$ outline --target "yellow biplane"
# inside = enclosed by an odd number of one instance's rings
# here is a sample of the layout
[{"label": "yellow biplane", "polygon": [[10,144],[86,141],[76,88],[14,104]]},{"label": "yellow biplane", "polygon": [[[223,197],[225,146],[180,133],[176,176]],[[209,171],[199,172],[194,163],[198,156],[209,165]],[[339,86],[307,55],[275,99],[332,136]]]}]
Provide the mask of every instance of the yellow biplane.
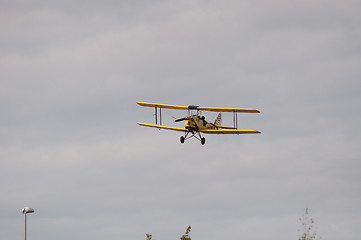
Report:
[{"label": "yellow biplane", "polygon": [[[205,144],[205,138],[201,136],[201,133],[210,134],[257,134],[261,132],[254,130],[238,130],[237,117],[237,113],[259,113],[259,111],[254,109],[230,108],[202,107],[192,105],[188,106],[183,106],[163,104],[141,102],[137,102],[138,105],[146,107],[154,107],[155,111],[155,120],[156,124],[138,123],[139,125],[154,128],[171,130],[175,131],[184,132],[185,135],[180,137],[180,142],[182,143],[189,138],[194,137],[200,141],[202,145]],[[188,116],[174,120],[176,122],[185,121],[185,127],[183,128],[164,126],[162,124],[162,119],[161,110],[163,109],[188,110]],[[221,126],[222,115],[221,117],[221,112],[229,112],[233,113],[233,121],[234,125],[233,127],[225,126]],[[217,117],[214,123],[207,122],[204,116],[201,116],[201,111],[205,111],[220,112]]]}]

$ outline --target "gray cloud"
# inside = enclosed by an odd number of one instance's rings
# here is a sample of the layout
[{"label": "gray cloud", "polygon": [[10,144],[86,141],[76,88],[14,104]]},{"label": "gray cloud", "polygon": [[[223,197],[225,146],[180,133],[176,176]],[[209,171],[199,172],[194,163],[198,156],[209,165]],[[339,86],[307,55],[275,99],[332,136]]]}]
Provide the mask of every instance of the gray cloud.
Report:
[{"label": "gray cloud", "polygon": [[[155,239],[179,238],[189,224],[193,227],[191,234],[193,239],[240,238],[262,239],[297,238],[298,218],[307,206],[316,221],[317,230],[324,239],[359,239],[360,165],[360,95],[360,7],[357,1],[273,2],[206,1],[184,2],[167,1],[77,2],[10,1],[1,3],[0,74],[1,78],[0,99],[0,179],[1,196],[0,239],[17,239],[23,236],[23,222],[20,210],[27,204],[37,211],[29,216],[29,237],[39,239],[120,238],[140,239],[151,232]],[[258,108],[262,114],[242,114],[238,115],[239,127],[263,131],[259,136],[207,136],[207,144],[203,147],[196,141],[190,141],[183,145],[179,144],[179,133],[143,128],[136,125],[137,121],[153,122],[153,109],[138,107],[136,101],[145,101],[184,105]],[[172,118],[182,116],[183,112],[164,110],[162,123],[176,126]],[[224,114],[224,122],[231,125],[233,117]],[[214,119],[216,114],[206,113],[208,119]]]}]

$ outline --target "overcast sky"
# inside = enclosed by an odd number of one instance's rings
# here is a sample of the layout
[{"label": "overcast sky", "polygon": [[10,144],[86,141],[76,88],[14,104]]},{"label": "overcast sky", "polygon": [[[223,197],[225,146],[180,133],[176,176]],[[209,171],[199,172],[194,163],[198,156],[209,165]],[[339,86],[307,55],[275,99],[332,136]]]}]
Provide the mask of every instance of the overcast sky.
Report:
[{"label": "overcast sky", "polygon": [[[126,1],[13,1],[0,0],[0,239],[15,240],[22,239],[24,234],[22,208],[30,205],[36,212],[28,216],[28,240],[128,239],[133,240],[144,239],[147,232],[156,240],[178,239],[190,224],[192,240],[232,240],[297,239],[297,230],[302,227],[298,219],[308,207],[318,235],[327,240],[361,240],[361,80],[361,2],[356,0],[276,1],[227,0],[201,1]],[[261,135],[207,135],[204,147],[194,138],[182,145],[179,141],[180,133],[141,127],[136,122],[154,123],[153,109],[137,106],[136,101],[216,107],[238,107],[259,109],[261,114],[238,114],[239,129],[253,129],[261,131]],[[185,111],[163,110],[162,115],[164,125],[182,127],[182,123],[174,123],[172,118],[187,115]],[[232,125],[232,116],[223,113],[223,125]],[[211,122],[217,114],[203,112]]]}]

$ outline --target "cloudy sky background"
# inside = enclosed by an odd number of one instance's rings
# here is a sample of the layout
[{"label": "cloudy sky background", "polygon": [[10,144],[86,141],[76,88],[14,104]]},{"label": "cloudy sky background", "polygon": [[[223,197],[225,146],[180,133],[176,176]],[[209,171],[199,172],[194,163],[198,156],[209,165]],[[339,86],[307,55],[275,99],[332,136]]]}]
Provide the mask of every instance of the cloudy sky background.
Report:
[{"label": "cloudy sky background", "polygon": [[[33,207],[36,212],[28,216],[28,239],[69,239],[145,239],[145,233],[152,233],[155,240],[179,239],[188,225],[192,226],[191,238],[195,240],[235,239],[297,239],[297,229],[301,228],[298,218],[309,208],[318,234],[328,240],[344,239],[355,240],[361,239],[361,132],[360,128],[361,116],[361,3],[357,1],[231,1],[38,1],[0,1],[0,239],[14,240],[23,238],[23,218],[21,210],[24,206]],[[238,114],[239,128],[261,130],[261,135],[224,136],[209,135],[205,146],[193,139],[182,145],[179,141],[180,133],[140,127],[135,122],[154,122],[153,109],[137,106],[136,101],[142,101],[184,105],[257,108],[262,114]],[[173,117],[182,117],[187,112],[163,110],[163,123],[172,126],[183,126],[172,122]],[[224,114],[224,124],[232,124],[232,116]],[[217,114],[205,112],[207,119],[213,120]]]}]

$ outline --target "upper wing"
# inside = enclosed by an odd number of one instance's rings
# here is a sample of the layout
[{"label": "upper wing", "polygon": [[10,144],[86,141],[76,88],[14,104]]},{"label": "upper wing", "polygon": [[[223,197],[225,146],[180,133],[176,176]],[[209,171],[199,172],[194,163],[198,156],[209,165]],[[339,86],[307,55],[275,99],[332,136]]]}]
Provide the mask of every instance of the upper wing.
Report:
[{"label": "upper wing", "polygon": [[227,108],[207,107],[202,107],[190,105],[190,106],[169,105],[167,104],[148,103],[144,102],[137,102],[137,104],[146,107],[154,107],[171,109],[184,110],[199,110],[204,111],[223,112],[235,112],[254,113],[259,113],[260,111],[253,109],[233,108]]},{"label": "upper wing", "polygon": [[251,109],[235,108],[226,108],[208,107],[199,107],[196,109],[205,111],[222,112],[236,112],[253,113],[260,113],[260,111],[255,109]]},{"label": "upper wing", "polygon": [[172,109],[187,110],[190,108],[187,106],[170,105],[166,104],[149,103],[143,102],[137,102],[137,104],[145,107],[154,107],[163,108]]},{"label": "upper wing", "polygon": [[261,132],[254,130],[234,130],[224,129],[222,130],[201,130],[200,132],[208,134],[256,134],[261,133]]},{"label": "upper wing", "polygon": [[136,123],[139,125],[143,126],[156,128],[160,129],[175,130],[173,131],[187,132],[188,130],[184,128],[179,128],[166,126],[158,125],[143,123]]}]

